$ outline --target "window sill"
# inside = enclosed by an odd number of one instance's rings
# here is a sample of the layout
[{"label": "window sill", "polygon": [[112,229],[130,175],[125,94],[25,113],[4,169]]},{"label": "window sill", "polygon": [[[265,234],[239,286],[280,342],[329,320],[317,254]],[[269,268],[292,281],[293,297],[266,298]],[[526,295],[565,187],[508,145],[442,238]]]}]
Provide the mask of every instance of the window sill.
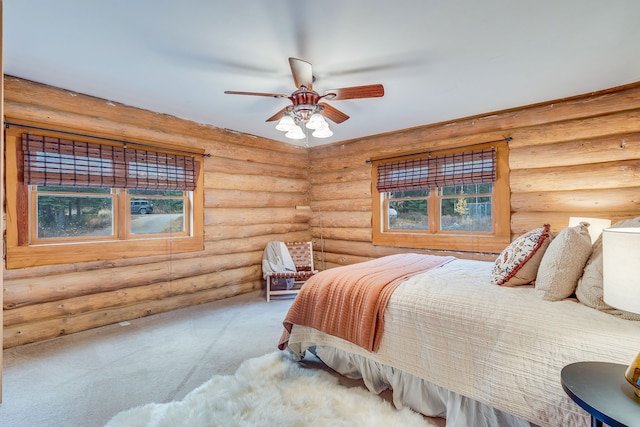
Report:
[{"label": "window sill", "polygon": [[434,235],[399,233],[374,233],[373,238],[373,244],[383,246],[410,248],[468,252],[481,253],[499,253],[511,242],[508,236],[503,237],[492,235]]},{"label": "window sill", "polygon": [[117,241],[81,242],[57,243],[53,244],[7,247],[7,255],[6,268],[11,269],[49,265],[65,264],[149,256],[201,251],[204,247],[204,236],[195,237],[180,237]]}]

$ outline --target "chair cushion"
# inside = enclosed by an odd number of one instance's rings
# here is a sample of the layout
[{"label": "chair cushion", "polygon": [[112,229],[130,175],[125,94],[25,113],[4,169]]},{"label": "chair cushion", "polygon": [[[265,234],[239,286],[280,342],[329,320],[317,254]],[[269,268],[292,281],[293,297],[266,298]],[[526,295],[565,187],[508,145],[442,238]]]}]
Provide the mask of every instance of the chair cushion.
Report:
[{"label": "chair cushion", "polygon": [[268,274],[272,278],[287,278],[302,279],[306,279],[312,276],[317,272],[314,271],[300,271],[296,272],[275,272]]}]

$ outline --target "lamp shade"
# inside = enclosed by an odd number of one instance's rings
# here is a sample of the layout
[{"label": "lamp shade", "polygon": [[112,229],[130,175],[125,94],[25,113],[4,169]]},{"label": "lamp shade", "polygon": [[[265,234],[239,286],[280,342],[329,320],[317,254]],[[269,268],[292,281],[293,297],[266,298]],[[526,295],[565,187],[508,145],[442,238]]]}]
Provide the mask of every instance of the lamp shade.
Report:
[{"label": "lamp shade", "polygon": [[588,228],[592,244],[596,241],[598,237],[602,234],[602,230],[611,226],[611,220],[609,219],[596,218],[580,217],[570,217],[569,222],[569,227],[572,227],[578,225],[582,222],[585,222],[589,224]]},{"label": "lamp shade", "polygon": [[640,313],[640,226],[630,228],[607,228],[603,230],[603,296],[604,302],[613,307],[634,313]]},{"label": "lamp shade", "polygon": [[325,123],[313,132],[312,135],[313,136],[317,138],[327,138],[333,135],[333,133],[329,128],[328,124],[325,121]]},{"label": "lamp shade", "polygon": [[306,136],[304,132],[302,130],[299,125],[295,125],[284,135],[288,138],[293,139],[304,139]]},{"label": "lamp shade", "polygon": [[319,128],[323,125],[327,123],[321,113],[313,113],[306,124],[306,128],[314,130]]},{"label": "lamp shade", "polygon": [[292,117],[287,115],[284,115],[280,120],[276,127],[277,130],[287,132],[291,130],[296,124]]}]

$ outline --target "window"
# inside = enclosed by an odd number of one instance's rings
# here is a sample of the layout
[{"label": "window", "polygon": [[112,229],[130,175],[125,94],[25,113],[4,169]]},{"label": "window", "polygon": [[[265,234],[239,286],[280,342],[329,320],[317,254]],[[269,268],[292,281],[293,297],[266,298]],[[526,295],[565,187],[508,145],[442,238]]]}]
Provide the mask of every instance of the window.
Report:
[{"label": "window", "polygon": [[508,146],[503,142],[477,145],[466,148],[410,155],[372,161],[373,243],[379,245],[461,251],[484,252],[499,252],[510,241],[510,209],[508,179]]},{"label": "window", "polygon": [[7,154],[7,268],[187,252],[203,249],[203,197],[200,159],[160,148],[150,148],[134,143],[124,144],[108,141],[98,143],[74,136],[73,141],[51,132],[34,133],[20,127],[11,127],[6,130]]},{"label": "window", "polygon": [[[187,236],[189,221],[190,192],[171,190],[126,190],[111,188],[83,188],[29,185],[30,203],[30,243],[45,243],[61,240],[103,240],[107,238],[134,239],[145,235],[154,236]],[[128,200],[129,210],[124,210],[120,216],[116,207],[123,202],[126,207]]]}]

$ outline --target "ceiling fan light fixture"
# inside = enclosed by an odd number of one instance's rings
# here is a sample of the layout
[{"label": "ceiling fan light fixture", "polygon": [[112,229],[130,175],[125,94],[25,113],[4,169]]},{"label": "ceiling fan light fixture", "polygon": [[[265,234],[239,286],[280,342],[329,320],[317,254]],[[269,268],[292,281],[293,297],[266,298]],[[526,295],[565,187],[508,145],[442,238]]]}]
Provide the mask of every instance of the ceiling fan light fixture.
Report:
[{"label": "ceiling fan light fixture", "polygon": [[320,113],[315,113],[310,116],[310,117],[307,123],[306,122],[306,127],[309,129],[315,130],[326,124],[326,122],[322,114]]},{"label": "ceiling fan light fixture", "polygon": [[292,139],[304,139],[306,136],[304,132],[302,130],[300,126],[296,125],[294,125],[285,135],[285,137]]},{"label": "ceiling fan light fixture", "polygon": [[294,126],[296,126],[295,122],[291,116],[285,114],[280,120],[276,127],[276,129],[280,131],[287,132],[291,130]]},{"label": "ceiling fan light fixture", "polygon": [[354,86],[328,90],[322,96],[312,88],[315,80],[310,63],[300,59],[289,57],[289,63],[296,88],[291,94],[266,93],[262,92],[225,91],[226,94],[258,96],[276,98],[288,98],[292,105],[287,106],[268,118],[265,122],[272,122],[280,119],[276,126],[277,130],[285,132],[285,137],[292,139],[307,139],[308,133],[307,129],[313,130],[312,135],[317,138],[328,138],[334,134],[329,128],[326,118],[337,124],[344,122],[349,116],[321,100],[343,100],[380,97],[384,96],[384,88],[382,84],[372,84],[360,86]]},{"label": "ceiling fan light fixture", "polygon": [[313,132],[312,135],[313,136],[317,138],[327,138],[333,135],[333,133],[330,129],[327,123],[325,121],[325,123]]}]

